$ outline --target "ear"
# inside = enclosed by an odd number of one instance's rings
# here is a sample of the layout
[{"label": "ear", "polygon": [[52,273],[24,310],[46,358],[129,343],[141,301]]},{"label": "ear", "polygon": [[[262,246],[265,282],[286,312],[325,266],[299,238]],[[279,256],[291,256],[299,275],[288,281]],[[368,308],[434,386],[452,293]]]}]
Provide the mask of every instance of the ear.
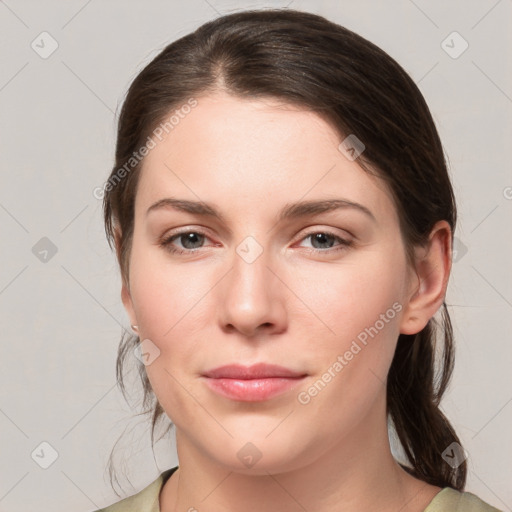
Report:
[{"label": "ear", "polygon": [[[137,325],[137,322],[130,291],[128,281],[128,276],[122,278],[122,283],[121,296],[122,302],[129,317],[131,325]],[[120,230],[117,226],[114,231],[115,244],[116,250],[116,255],[121,269],[122,264],[121,257],[121,234]]]},{"label": "ear", "polygon": [[123,280],[121,292],[121,298],[126,311],[130,319],[130,325],[137,325],[137,321],[133,306],[133,304],[128,286]]},{"label": "ear", "polygon": [[429,236],[429,240],[426,246],[417,248],[415,252],[415,269],[412,273],[412,279],[410,279],[409,300],[404,309],[400,326],[400,334],[415,334],[421,331],[442,305],[445,297],[452,260],[452,253],[451,228],[447,221],[443,220],[436,223]]}]

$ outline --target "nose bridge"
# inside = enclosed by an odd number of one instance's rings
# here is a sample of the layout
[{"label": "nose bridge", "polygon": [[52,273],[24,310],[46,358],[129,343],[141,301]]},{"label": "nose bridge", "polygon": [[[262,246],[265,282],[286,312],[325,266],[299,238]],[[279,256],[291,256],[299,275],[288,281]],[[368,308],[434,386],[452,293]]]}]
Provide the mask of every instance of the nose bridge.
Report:
[{"label": "nose bridge", "polygon": [[247,334],[264,324],[276,324],[278,320],[278,311],[280,311],[278,291],[273,273],[269,268],[273,267],[271,251],[266,249],[254,236],[248,236],[236,246],[231,259],[231,270],[228,274],[220,291],[221,295],[220,299],[221,309],[220,319],[224,325],[230,324],[239,330]]},{"label": "nose bridge", "polygon": [[269,275],[272,275],[267,267],[271,265],[272,256],[269,250],[253,236],[250,235],[245,238],[236,246],[233,258],[232,286],[235,293],[240,295],[239,299],[241,299],[245,302],[252,302],[263,298],[268,298],[267,294],[270,290],[268,284]]}]

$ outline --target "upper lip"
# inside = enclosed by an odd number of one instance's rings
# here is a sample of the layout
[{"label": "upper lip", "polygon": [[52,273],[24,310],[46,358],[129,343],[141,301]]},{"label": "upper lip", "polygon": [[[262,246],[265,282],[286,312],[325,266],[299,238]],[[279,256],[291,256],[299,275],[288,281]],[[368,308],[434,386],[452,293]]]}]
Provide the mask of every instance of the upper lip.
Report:
[{"label": "upper lip", "polygon": [[251,366],[246,366],[235,364],[222,366],[205,372],[203,375],[210,378],[222,378],[241,379],[245,380],[261,378],[276,378],[280,377],[285,378],[294,378],[306,376],[304,372],[298,372],[278,365],[262,363],[258,363]]}]

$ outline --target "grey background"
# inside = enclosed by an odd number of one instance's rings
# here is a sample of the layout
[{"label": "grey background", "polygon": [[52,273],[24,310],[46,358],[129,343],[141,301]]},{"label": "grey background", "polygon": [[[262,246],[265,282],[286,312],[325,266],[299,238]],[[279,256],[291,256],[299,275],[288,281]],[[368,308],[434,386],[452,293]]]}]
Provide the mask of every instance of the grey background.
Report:
[{"label": "grey background", "polygon": [[[132,414],[115,386],[114,363],[121,330],[130,327],[120,300],[120,282],[115,260],[104,238],[100,204],[92,190],[105,181],[113,161],[116,112],[133,77],[162,47],[216,16],[239,9],[282,6],[319,13],[355,31],[383,48],[409,72],[424,94],[434,116],[450,162],[460,213],[457,237],[459,247],[447,296],[459,350],[454,378],[442,407],[455,425],[469,456],[468,489],[502,510],[512,510],[511,432],[512,418],[511,354],[512,310],[512,193],[511,152],[512,128],[511,39],[512,1],[508,0],[456,1],[396,0],[384,2],[339,1],[233,2],[208,0],[168,1],[74,0],[65,2],[0,0],[0,35],[2,59],[0,70],[1,133],[0,138],[0,227],[2,263],[0,267],[1,354],[0,363],[0,512],[91,510],[117,500],[103,468],[113,444],[125,428],[124,448],[132,486],[125,489],[130,494],[150,483],[162,470],[177,464],[172,437],[158,443],[155,458],[150,450],[147,423],[130,420]],[[51,462],[52,449],[41,443],[47,441],[59,456],[46,470],[39,465]],[[470,46],[460,55],[464,42],[450,33],[456,30]],[[59,46],[47,59],[53,39]]]}]

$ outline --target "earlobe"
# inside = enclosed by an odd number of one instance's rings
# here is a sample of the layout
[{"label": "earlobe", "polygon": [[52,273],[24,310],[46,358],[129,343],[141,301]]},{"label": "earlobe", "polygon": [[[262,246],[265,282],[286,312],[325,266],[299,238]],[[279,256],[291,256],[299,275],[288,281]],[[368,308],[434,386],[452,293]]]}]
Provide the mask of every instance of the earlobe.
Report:
[{"label": "earlobe", "polygon": [[126,311],[130,319],[130,325],[137,325],[137,321],[130,292],[127,285],[123,278],[123,282],[121,292],[121,298]]},{"label": "earlobe", "polygon": [[[133,307],[133,303],[127,280],[129,279],[122,274],[122,280],[121,299],[127,313],[130,319],[130,323],[132,326],[137,324],[135,312]],[[120,229],[117,225],[114,229],[114,238],[116,251],[116,255],[121,269],[123,264],[121,255],[122,251],[122,237]]]},{"label": "earlobe", "polygon": [[428,246],[417,248],[415,260],[415,275],[411,282],[411,287],[408,300],[402,317],[400,329],[400,334],[415,334],[421,331],[441,306],[444,300],[450,272],[452,259],[451,250],[451,229],[449,223],[443,220],[438,222],[433,228],[429,237]]}]

